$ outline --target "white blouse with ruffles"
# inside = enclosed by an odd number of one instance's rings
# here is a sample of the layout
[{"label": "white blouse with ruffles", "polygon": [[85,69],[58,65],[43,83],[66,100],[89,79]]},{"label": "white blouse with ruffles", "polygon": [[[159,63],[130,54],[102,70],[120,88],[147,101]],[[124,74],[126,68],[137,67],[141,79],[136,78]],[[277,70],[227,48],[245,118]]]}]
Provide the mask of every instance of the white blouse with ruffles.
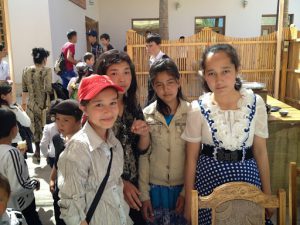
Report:
[{"label": "white blouse with ruffles", "polygon": [[[266,107],[262,98],[258,95],[256,95],[250,90],[242,88],[240,91],[241,97],[237,104],[238,108],[237,110],[222,110],[219,106],[212,102],[212,93],[206,93],[197,100],[193,101],[189,112],[187,118],[186,128],[181,137],[186,141],[195,143],[200,142],[203,144],[215,145],[213,138],[213,134],[219,142],[219,147],[221,147],[233,151],[241,148],[241,147],[245,141],[245,147],[250,147],[253,143],[254,135],[264,138],[268,138],[268,128]],[[204,115],[201,111],[199,104],[199,100],[202,101],[202,105],[204,110]],[[212,125],[210,127],[206,116],[212,121]],[[254,115],[251,122],[250,116]],[[213,133],[212,128],[215,130]],[[247,128],[251,128],[248,131]]]}]

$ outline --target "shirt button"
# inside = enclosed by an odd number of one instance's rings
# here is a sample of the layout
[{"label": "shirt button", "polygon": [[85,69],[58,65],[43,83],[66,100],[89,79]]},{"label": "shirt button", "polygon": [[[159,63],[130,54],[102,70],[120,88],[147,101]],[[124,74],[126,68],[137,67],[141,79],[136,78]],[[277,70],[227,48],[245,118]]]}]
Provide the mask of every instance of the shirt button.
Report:
[{"label": "shirt button", "polygon": [[166,168],[169,169],[169,166],[167,164]]},{"label": "shirt button", "polygon": [[165,149],[169,152],[170,152],[170,149],[169,148]]}]

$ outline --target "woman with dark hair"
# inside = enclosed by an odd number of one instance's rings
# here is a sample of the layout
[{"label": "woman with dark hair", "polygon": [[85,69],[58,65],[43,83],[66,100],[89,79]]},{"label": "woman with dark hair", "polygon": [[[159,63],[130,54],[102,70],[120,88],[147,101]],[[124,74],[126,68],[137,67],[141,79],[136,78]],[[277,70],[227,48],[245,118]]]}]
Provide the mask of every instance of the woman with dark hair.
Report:
[{"label": "woman with dark hair", "polygon": [[97,73],[103,75],[108,75],[112,81],[123,88],[125,92],[119,92],[118,97],[119,115],[113,129],[117,139],[121,142],[124,152],[124,167],[122,176],[124,185],[124,195],[125,199],[131,208],[130,212],[130,216],[136,225],[141,225],[145,224],[140,211],[142,205],[139,199],[140,192],[138,188],[138,161],[139,155],[144,154],[147,150],[149,146],[150,140],[148,125],[145,123],[143,113],[137,101],[137,83],[134,65],[133,64],[130,58],[126,53],[115,50],[111,50],[104,53],[99,57],[99,61],[97,63]]},{"label": "woman with dark hair", "polygon": [[[199,196],[206,196],[212,193],[215,188],[225,183],[232,182],[246,182],[254,185],[261,189],[266,194],[271,194],[269,163],[266,144],[266,139],[268,136],[268,125],[266,108],[263,100],[260,96],[255,94],[250,90],[243,88],[240,81],[237,76],[240,66],[240,61],[236,50],[230,44],[218,44],[209,47],[204,51],[201,64],[206,87],[208,92],[192,103],[191,108],[187,116],[186,127],[182,137],[187,142],[186,153],[185,187],[186,191],[185,217],[190,220],[191,194],[191,190],[196,188]],[[204,225],[211,225],[211,209],[199,209],[199,224]],[[272,210],[267,209],[266,214],[266,224],[272,224],[269,219],[272,214]],[[247,214],[249,218],[255,216]],[[224,224],[229,221],[224,219]],[[234,212],[238,216],[239,212]]]},{"label": "woman with dark hair", "polygon": [[31,120],[31,128],[34,135],[35,148],[35,152],[33,156],[39,164],[40,162],[40,141],[42,136],[43,126],[45,125],[46,117],[46,110],[50,104],[50,95],[52,91],[52,76],[50,68],[46,67],[47,59],[49,52],[43,48],[32,48],[32,54],[34,65],[27,67],[23,70],[22,79],[22,87],[23,91],[22,96],[22,107],[27,113]]}]

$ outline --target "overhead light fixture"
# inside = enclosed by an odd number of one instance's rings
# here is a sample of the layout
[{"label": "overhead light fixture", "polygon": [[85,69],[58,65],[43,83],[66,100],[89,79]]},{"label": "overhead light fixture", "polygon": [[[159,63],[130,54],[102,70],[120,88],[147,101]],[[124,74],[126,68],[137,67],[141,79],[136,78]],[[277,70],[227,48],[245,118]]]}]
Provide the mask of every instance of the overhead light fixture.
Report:
[{"label": "overhead light fixture", "polygon": [[248,0],[242,0],[242,5],[245,9],[248,4]]},{"label": "overhead light fixture", "polygon": [[176,2],[175,3],[175,9],[178,10],[181,6],[180,2],[178,1]]}]

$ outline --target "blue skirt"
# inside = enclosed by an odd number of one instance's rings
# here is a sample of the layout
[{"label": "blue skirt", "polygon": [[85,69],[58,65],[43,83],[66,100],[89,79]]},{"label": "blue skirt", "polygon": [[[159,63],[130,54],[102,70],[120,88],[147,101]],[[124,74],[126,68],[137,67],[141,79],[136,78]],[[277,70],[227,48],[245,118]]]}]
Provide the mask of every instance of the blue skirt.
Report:
[{"label": "blue skirt", "polygon": [[[212,193],[213,189],[225,183],[232,182],[245,182],[250,183],[260,188],[261,188],[261,183],[258,168],[255,159],[251,159],[243,161],[235,162],[218,161],[213,158],[204,155],[200,155],[197,163],[196,172],[195,188],[196,188],[200,196],[206,196]],[[199,225],[211,225],[211,209],[199,209]],[[272,224],[271,220],[266,220],[266,224]]]},{"label": "blue skirt", "polygon": [[147,224],[156,225],[186,225],[186,221],[182,214],[178,214],[175,212],[176,204],[176,203],[181,191],[182,191],[183,185],[171,186],[166,186],[156,185],[150,184],[150,194],[151,202],[154,213],[154,221],[153,223],[147,222]]}]

